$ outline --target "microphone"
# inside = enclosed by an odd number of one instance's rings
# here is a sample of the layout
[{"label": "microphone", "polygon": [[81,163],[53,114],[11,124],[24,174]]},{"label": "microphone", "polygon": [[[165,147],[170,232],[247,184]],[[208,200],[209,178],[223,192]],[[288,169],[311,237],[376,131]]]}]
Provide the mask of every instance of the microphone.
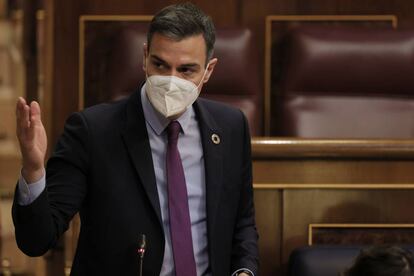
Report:
[{"label": "microphone", "polygon": [[146,238],[145,234],[141,234],[140,236],[139,243],[139,247],[137,251],[137,252],[139,256],[139,276],[143,276],[142,272],[143,266],[143,261],[146,248]]}]

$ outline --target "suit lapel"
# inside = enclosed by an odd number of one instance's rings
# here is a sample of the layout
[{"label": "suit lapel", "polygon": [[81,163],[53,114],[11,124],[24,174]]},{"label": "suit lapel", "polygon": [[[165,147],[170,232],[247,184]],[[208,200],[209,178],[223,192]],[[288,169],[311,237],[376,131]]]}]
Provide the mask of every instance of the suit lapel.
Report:
[{"label": "suit lapel", "polygon": [[[218,210],[222,186],[223,166],[223,147],[226,142],[223,136],[223,131],[219,128],[211,115],[204,105],[203,100],[199,98],[194,105],[194,108],[199,122],[204,158],[206,187],[207,217],[207,222],[209,241],[212,241],[212,235]],[[157,189],[150,145],[146,128],[145,119],[142,108],[141,100],[139,91],[131,96],[128,102],[126,113],[126,126],[123,134],[123,138],[131,158],[140,178],[145,191],[148,197],[160,223],[162,225],[161,213]],[[213,135],[217,135],[220,139],[219,143],[213,141]]]},{"label": "suit lapel", "polygon": [[[220,200],[221,191],[222,187],[223,149],[225,142],[223,138],[223,132],[219,128],[211,115],[205,107],[202,99],[198,99],[194,105],[194,108],[198,118],[200,129],[204,158],[206,187],[207,217],[208,237],[211,245],[213,230],[215,226],[215,220],[217,213]],[[220,141],[217,140],[217,135],[220,139]],[[214,250],[211,247],[210,250]]]},{"label": "suit lapel", "polygon": [[161,225],[162,225],[161,213],[158,195],[151,151],[146,125],[141,103],[140,90],[139,90],[133,94],[128,101],[126,113],[126,126],[122,136],[124,140],[131,158],[140,178],[145,191]]}]

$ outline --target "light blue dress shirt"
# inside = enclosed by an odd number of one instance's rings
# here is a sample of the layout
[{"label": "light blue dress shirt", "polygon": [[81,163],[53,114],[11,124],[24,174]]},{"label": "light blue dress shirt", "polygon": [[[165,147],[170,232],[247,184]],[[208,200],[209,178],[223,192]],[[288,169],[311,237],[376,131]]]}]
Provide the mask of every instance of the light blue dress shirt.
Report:
[{"label": "light blue dress shirt", "polygon": [[[178,146],[183,167],[186,181],[189,204],[193,245],[197,271],[197,276],[210,276],[209,267],[207,227],[206,202],[206,193],[205,172],[203,151],[201,141],[200,131],[193,107],[191,106],[177,120],[180,124],[182,129],[179,135]],[[141,90],[141,98],[151,150],[161,211],[163,227],[165,235],[165,247],[164,258],[160,274],[160,276],[175,276],[169,224],[168,199],[168,194],[166,178],[166,151],[168,143],[166,129],[170,121],[157,112],[150,103],[146,95],[144,85]],[[28,185],[24,178],[20,175],[18,186],[19,195],[18,202],[21,205],[27,205],[33,202],[41,193],[44,190],[46,181],[44,176],[37,182]],[[248,270],[246,269],[240,269],[231,274],[234,275],[241,270]]]}]

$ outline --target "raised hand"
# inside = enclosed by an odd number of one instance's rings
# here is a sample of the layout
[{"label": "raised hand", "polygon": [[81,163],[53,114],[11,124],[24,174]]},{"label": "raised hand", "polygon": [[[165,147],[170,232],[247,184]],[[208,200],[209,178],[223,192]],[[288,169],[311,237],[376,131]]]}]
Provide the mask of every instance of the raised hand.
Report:
[{"label": "raised hand", "polygon": [[41,178],[45,172],[44,171],[44,163],[47,147],[47,138],[45,130],[41,120],[41,110],[39,104],[34,101],[27,105],[25,98],[20,97],[17,102],[16,107],[16,118],[17,120],[16,131],[20,146],[23,162],[22,175],[27,182],[31,183],[35,182]]}]

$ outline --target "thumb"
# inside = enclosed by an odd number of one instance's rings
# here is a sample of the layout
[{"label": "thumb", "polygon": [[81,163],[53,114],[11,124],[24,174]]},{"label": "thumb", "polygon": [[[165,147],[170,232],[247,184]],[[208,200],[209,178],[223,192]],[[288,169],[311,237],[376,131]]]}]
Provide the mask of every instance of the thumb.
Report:
[{"label": "thumb", "polygon": [[42,124],[41,119],[41,110],[39,105],[36,101],[32,101],[30,105],[30,118],[31,124],[36,125],[40,125]]}]

